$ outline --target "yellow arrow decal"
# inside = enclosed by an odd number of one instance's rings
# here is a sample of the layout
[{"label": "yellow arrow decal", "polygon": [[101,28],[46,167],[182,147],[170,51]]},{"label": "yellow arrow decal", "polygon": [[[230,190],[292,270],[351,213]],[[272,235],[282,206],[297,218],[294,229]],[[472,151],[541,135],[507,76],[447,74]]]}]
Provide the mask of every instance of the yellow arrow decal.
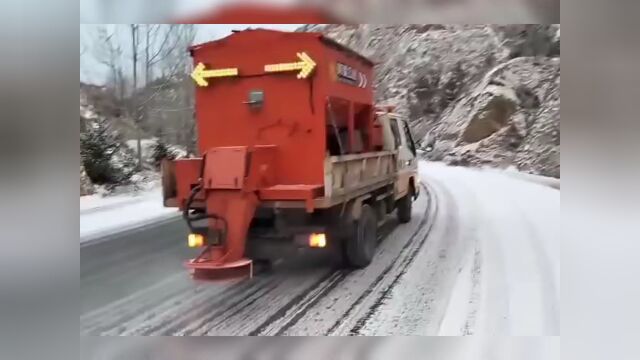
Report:
[{"label": "yellow arrow decal", "polygon": [[223,77],[238,76],[238,68],[212,69],[206,70],[204,63],[198,63],[191,74],[191,76],[198,86],[205,87],[203,86],[208,86],[208,81],[205,79],[210,78]]},{"label": "yellow arrow decal", "polygon": [[265,65],[264,72],[280,72],[295,71],[300,70],[296,78],[300,79],[307,78],[312,72],[315,68],[316,64],[305,52],[300,52],[302,53],[297,53],[297,57],[302,61],[291,63],[286,63]]}]

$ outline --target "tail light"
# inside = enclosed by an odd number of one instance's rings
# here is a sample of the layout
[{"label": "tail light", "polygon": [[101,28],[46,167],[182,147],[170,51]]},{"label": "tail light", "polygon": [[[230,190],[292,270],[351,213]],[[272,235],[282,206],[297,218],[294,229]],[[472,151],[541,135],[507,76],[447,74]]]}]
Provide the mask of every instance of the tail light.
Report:
[{"label": "tail light", "polygon": [[197,247],[202,247],[204,244],[204,236],[200,234],[193,234],[193,233],[188,235],[188,246],[192,248]]},{"label": "tail light", "polygon": [[309,235],[309,246],[311,247],[322,248],[326,247],[326,236],[324,233],[320,233],[316,234],[317,233],[313,233]]}]

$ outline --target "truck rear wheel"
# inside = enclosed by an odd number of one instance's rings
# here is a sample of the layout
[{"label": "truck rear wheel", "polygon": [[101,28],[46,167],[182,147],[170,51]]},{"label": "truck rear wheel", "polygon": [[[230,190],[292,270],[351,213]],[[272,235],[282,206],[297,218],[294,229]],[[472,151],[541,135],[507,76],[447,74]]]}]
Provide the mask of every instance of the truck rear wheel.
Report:
[{"label": "truck rear wheel", "polygon": [[410,222],[411,218],[412,208],[412,193],[410,192],[403,197],[398,200],[396,205],[397,209],[397,217],[400,223],[406,223]]},{"label": "truck rear wheel", "polygon": [[346,239],[346,247],[345,252],[347,264],[351,267],[358,268],[363,268],[369,265],[373,258],[377,244],[377,222],[374,210],[370,206],[366,204],[362,206],[360,218],[353,223],[353,234],[351,239]]}]

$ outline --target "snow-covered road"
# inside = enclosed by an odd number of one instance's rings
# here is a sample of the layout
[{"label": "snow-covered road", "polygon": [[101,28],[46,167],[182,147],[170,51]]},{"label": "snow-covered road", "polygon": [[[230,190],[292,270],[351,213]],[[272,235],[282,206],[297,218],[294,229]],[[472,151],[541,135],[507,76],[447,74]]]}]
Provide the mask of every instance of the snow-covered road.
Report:
[{"label": "snow-covered road", "polygon": [[[81,248],[82,332],[86,334],[154,335],[165,334],[200,335],[447,335],[479,334],[484,335],[559,335],[559,252],[560,194],[558,190],[495,172],[447,167],[440,164],[421,163],[421,180],[425,185],[423,193],[414,205],[413,219],[408,225],[388,226],[373,263],[366,269],[358,271],[336,270],[308,260],[256,276],[253,280],[228,284],[194,284],[179,263],[193,254],[184,245],[185,228],[177,218],[137,232],[113,235],[113,240]],[[480,342],[476,351],[487,351],[488,342]]]},{"label": "snow-covered road", "polygon": [[432,180],[445,186],[457,208],[456,222],[461,249],[458,253],[462,260],[443,323],[439,330],[440,335],[455,335],[469,333],[523,335],[559,335],[559,286],[560,262],[559,257],[560,191],[530,182],[515,180],[497,172],[446,167],[439,164],[422,164],[421,172],[425,181]]}]

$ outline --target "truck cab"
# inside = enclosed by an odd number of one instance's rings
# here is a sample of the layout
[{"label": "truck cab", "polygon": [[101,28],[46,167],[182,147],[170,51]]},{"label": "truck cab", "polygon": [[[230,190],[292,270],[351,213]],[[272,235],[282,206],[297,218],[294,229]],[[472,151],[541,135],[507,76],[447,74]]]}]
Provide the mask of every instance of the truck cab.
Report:
[{"label": "truck cab", "polygon": [[418,162],[417,153],[417,149],[414,141],[407,121],[397,114],[390,112],[377,112],[376,119],[382,128],[384,149],[388,151],[397,151],[397,166],[398,178],[395,185],[396,198],[400,198],[408,193],[411,197],[416,198],[419,194],[419,181],[417,164]]}]

